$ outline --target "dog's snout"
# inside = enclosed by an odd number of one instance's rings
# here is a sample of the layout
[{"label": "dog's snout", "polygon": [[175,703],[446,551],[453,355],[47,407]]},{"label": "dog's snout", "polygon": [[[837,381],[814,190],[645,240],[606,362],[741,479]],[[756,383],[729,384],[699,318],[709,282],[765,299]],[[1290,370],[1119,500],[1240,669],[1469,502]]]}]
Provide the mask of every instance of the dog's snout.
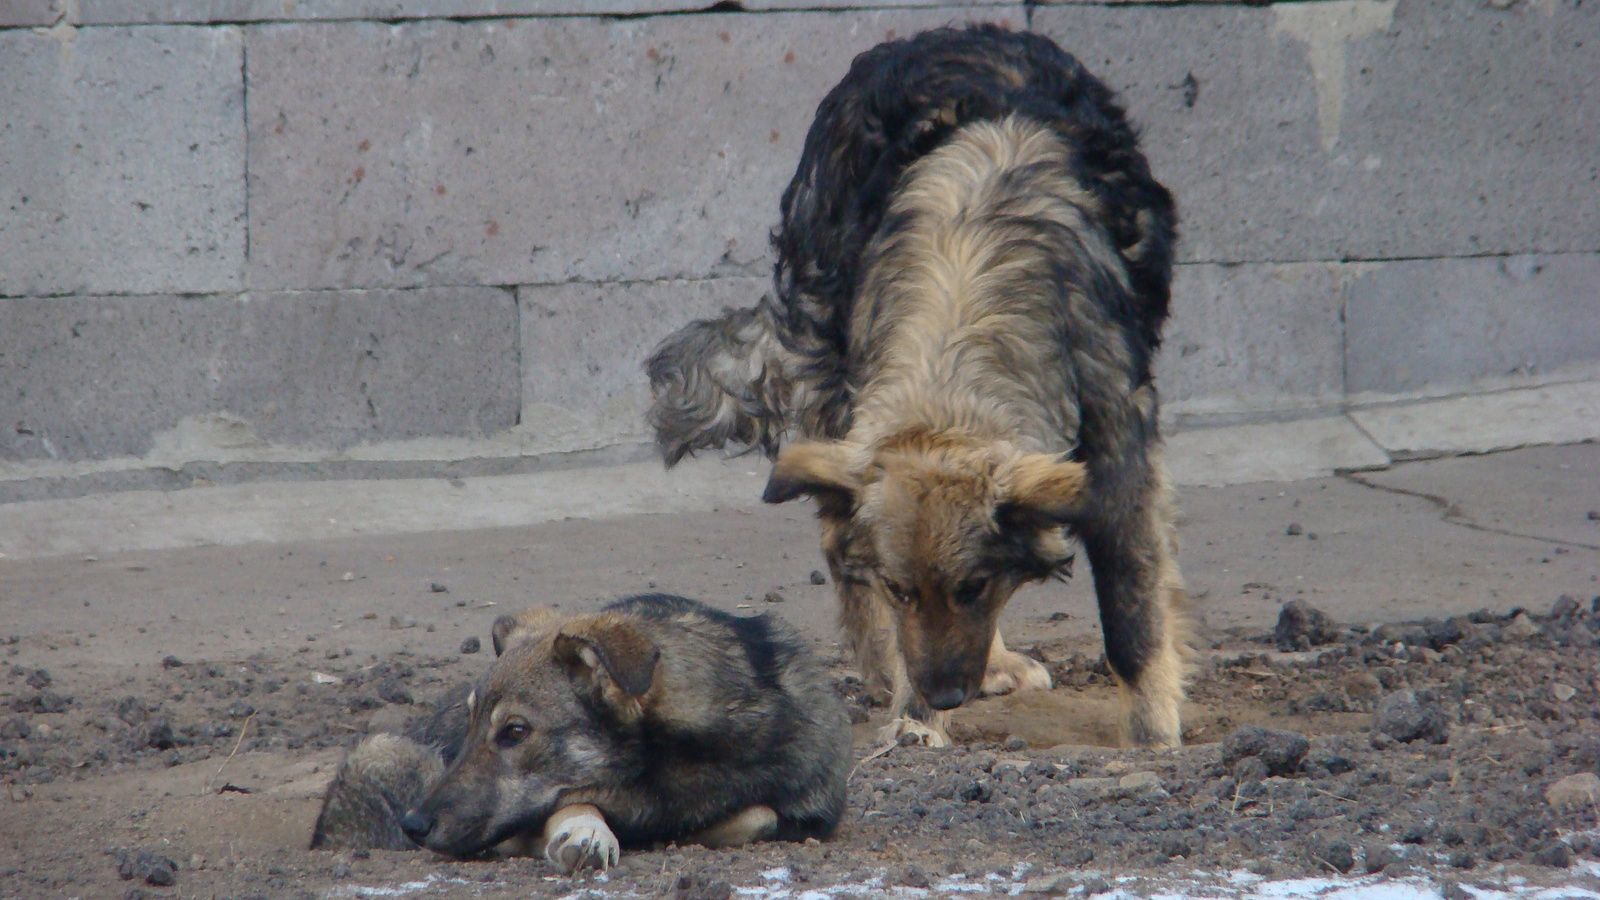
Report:
[{"label": "dog's snout", "polygon": [[925,698],[929,705],[936,710],[949,710],[961,706],[967,698],[967,691],[959,686],[948,686],[934,690],[927,694]]},{"label": "dog's snout", "polygon": [[429,834],[433,829],[435,822],[433,818],[413,809],[400,820],[400,827],[407,837],[413,841],[420,844]]}]

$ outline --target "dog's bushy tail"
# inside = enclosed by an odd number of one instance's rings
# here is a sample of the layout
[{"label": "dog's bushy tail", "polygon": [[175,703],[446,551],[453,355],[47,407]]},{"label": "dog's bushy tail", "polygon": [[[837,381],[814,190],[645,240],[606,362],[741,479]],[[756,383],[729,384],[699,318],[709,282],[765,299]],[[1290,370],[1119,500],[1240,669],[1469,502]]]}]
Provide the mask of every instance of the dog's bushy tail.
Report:
[{"label": "dog's bushy tail", "polygon": [[399,735],[381,733],[366,737],[342,762],[326,794],[313,833],[310,849],[375,849],[398,850],[415,849],[415,844],[402,832],[399,822],[408,810],[416,806],[444,774],[445,762],[438,750]]},{"label": "dog's bushy tail", "polygon": [[655,432],[657,445],[668,468],[698,450],[723,448],[730,443],[759,448],[769,457],[775,455],[786,429],[793,385],[794,356],[780,341],[780,312],[770,296],[764,296],[754,308],[727,311],[720,317],[695,321],[675,332],[658,345],[646,364],[654,398],[648,417]]}]

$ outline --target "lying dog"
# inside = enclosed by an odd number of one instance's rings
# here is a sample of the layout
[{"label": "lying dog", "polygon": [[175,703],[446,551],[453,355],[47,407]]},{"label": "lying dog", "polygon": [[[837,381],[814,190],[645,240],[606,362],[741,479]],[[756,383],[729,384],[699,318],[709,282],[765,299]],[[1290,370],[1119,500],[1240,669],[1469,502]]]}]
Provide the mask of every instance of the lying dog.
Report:
[{"label": "lying dog", "polygon": [[407,734],[369,736],[345,760],[328,791],[312,847],[421,845],[456,858],[479,855],[510,841],[501,851],[517,853],[538,847],[561,871],[615,865],[622,847],[674,841],[720,847],[767,839],[796,840],[830,835],[843,810],[851,747],[848,717],[820,664],[788,626],[771,616],[734,617],[685,598],[648,594],[619,601],[598,614],[563,619],[547,609],[499,619],[493,628],[497,662],[460,705],[447,704]]},{"label": "lying dog", "polygon": [[[759,446],[776,459],[763,499],[777,504],[806,494],[818,501],[824,551],[837,585],[844,627],[865,676],[893,693],[892,737],[908,733],[933,746],[946,745],[945,713],[976,694],[1051,685],[1043,666],[1006,648],[995,621],[1021,584],[1068,573],[1071,532],[1082,540],[1092,566],[1109,663],[1120,679],[1130,741],[1168,747],[1180,742],[1179,710],[1189,653],[1168,483],[1162,462],[1152,364],[1167,313],[1176,218],[1172,197],[1154,178],[1111,91],[1045,37],[981,27],[936,30],[864,52],[818,107],[774,237],[776,299],[689,325],[663,341],[647,364],[655,397],[651,417],[666,462],[732,442]],[[790,429],[805,441],[777,449]]]}]

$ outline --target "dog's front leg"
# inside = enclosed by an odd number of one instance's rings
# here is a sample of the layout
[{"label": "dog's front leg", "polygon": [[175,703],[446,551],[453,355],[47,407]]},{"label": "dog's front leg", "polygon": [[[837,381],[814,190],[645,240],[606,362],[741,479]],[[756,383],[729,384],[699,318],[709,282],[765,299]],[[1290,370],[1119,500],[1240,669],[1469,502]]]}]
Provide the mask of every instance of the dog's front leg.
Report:
[{"label": "dog's front leg", "polygon": [[547,821],[544,831],[545,856],[563,875],[581,868],[595,868],[603,870],[616,865],[620,858],[620,844],[598,808],[587,804],[576,804],[558,809]]},{"label": "dog's front leg", "polygon": [[770,838],[777,832],[778,816],[774,810],[764,805],[755,805],[747,808],[720,822],[689,837],[688,842],[715,849],[738,846]]},{"label": "dog's front leg", "polygon": [[913,688],[903,659],[895,646],[893,696],[891,703],[892,720],[879,731],[880,740],[887,743],[899,743],[908,742],[935,749],[950,747],[951,741],[948,733],[949,711],[934,711],[922,701]]}]

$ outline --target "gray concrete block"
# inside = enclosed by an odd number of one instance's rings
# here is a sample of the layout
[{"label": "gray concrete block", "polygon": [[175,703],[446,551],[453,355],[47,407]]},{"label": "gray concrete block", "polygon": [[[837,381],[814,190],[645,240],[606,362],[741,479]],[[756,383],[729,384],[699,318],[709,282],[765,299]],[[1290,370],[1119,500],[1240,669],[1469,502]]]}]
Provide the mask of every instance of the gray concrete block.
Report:
[{"label": "gray concrete block", "polygon": [[290,21],[392,20],[438,18],[478,18],[531,15],[629,15],[700,10],[712,5],[712,0],[503,0],[286,0],[79,0],[78,21],[84,24],[131,24]]},{"label": "gray concrete block", "polygon": [[1600,254],[1405,261],[1373,264],[1351,281],[1347,312],[1348,343],[1345,354],[1350,393],[1396,395],[1458,391],[1490,382],[1545,380],[1575,366],[1600,366]]},{"label": "gray concrete block", "polygon": [[1220,485],[1256,482],[1280,482],[1327,476],[1334,472],[1382,467],[1390,462],[1388,455],[1344,416],[1323,416],[1288,422],[1259,423],[1196,429],[1176,429],[1167,437],[1165,456],[1173,481],[1181,485]]},{"label": "gray concrete block", "polygon": [[60,0],[7,0],[0,4],[0,27],[46,26],[54,24],[63,15],[58,7]]},{"label": "gray concrete block", "polygon": [[440,288],[418,291],[330,292],[184,297],[168,296],[13,299],[0,302],[0,408],[6,411],[0,434],[0,458],[69,460],[124,455],[138,456],[179,443],[236,449],[288,444],[338,448],[362,442],[428,435],[482,435],[513,426],[518,418],[517,316],[512,292],[490,288]]},{"label": "gray concrete block", "polygon": [[904,34],[972,12],[946,9],[879,13],[716,15],[615,20],[561,19],[324,26],[286,25],[250,29],[251,284],[278,287],[331,287],[433,283],[524,283],[766,274],[767,237],[818,98],[842,76],[855,54],[894,33]]},{"label": "gray concrete block", "polygon": [[770,278],[741,277],[733,278],[626,283],[580,283],[520,288],[517,294],[521,310],[523,375],[523,425],[530,431],[565,431],[571,448],[598,446],[649,437],[643,414],[650,398],[643,364],[651,349],[671,332],[691,320],[717,315],[725,308],[751,306],[770,286]]},{"label": "gray concrete block", "polygon": [[1387,404],[1350,411],[1350,417],[1395,459],[1429,458],[1470,453],[1484,453],[1531,446],[1600,441],[1600,381],[1586,381],[1400,404]]},{"label": "gray concrete block", "polygon": [[1483,4],[1414,0],[1363,2],[1161,7],[1056,6],[1036,10],[1033,27],[1057,40],[1120,91],[1143,133],[1156,173],[1176,191],[1184,218],[1183,257],[1208,261],[1339,259],[1594,250],[1600,247],[1600,207],[1593,202],[1600,174],[1600,94],[1590,90],[1593,48],[1600,44],[1600,11],[1591,4],[1521,3],[1502,10]]},{"label": "gray concrete block", "polygon": [[1171,317],[1156,368],[1166,412],[1178,415],[1273,411],[1336,405],[1343,392],[1341,311],[1345,273],[1338,263],[1222,265],[1199,264],[1178,266],[1175,276]]},{"label": "gray concrete block", "polygon": [[207,292],[240,287],[245,249],[244,140],[242,42],[238,29],[223,27],[203,29],[157,27],[0,32],[0,162],[0,294]]}]

